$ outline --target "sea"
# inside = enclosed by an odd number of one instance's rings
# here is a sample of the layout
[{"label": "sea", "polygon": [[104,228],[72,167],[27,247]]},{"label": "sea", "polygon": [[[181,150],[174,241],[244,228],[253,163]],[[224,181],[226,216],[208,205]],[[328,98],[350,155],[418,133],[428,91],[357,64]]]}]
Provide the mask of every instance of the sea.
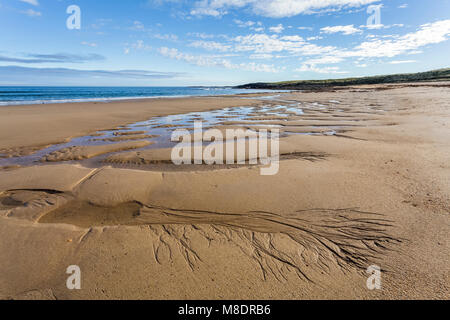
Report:
[{"label": "sea", "polygon": [[173,97],[207,96],[222,95],[230,95],[246,93],[262,93],[269,92],[268,90],[236,89],[229,87],[63,87],[15,86],[0,86],[0,106],[32,104],[65,103],[76,102],[93,102],[97,101],[104,102],[119,100],[156,98]]}]

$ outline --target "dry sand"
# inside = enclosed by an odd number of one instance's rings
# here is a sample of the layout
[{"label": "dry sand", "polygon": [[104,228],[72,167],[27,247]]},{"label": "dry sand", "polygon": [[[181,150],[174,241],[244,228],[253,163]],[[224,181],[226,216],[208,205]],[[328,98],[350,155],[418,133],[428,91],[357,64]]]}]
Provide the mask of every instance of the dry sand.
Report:
[{"label": "dry sand", "polygon": [[[285,94],[282,99],[301,102],[305,115],[290,115],[289,121],[274,119],[284,130],[321,129],[337,126],[343,128],[336,136],[292,135],[281,139],[280,173],[273,176],[261,176],[259,166],[189,166],[184,170],[175,170],[171,164],[169,150],[126,151],[114,154],[88,168],[76,163],[57,163],[0,171],[0,298],[29,299],[328,299],[424,299],[450,298],[450,104],[450,91],[447,87],[411,86],[349,88],[335,92]],[[149,118],[153,116],[207,110],[229,106],[260,105],[260,101],[228,97],[156,100],[98,104],[94,103],[13,107],[0,108],[0,152],[8,156],[29,153],[51,143]],[[82,270],[82,290],[69,291],[66,287],[66,267],[77,264]],[[366,268],[374,264],[382,268],[382,290],[369,291],[366,286]],[[97,150],[75,148],[67,159],[60,153],[52,160],[59,161],[100,154]],[[246,122],[240,124],[233,121],[232,126],[250,127]],[[127,149],[140,140],[127,143]]]}]

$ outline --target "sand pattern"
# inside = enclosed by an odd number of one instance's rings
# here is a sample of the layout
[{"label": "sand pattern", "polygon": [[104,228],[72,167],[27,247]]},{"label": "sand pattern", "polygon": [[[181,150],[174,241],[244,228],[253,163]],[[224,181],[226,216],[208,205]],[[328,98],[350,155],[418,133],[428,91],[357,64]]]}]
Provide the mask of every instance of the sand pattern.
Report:
[{"label": "sand pattern", "polygon": [[[428,86],[366,86],[342,88],[334,92],[295,92],[270,96],[249,95],[231,98],[172,99],[150,102],[110,103],[108,111],[104,105],[70,106],[72,115],[80,118],[80,128],[71,127],[61,115],[56,116],[65,127],[55,130],[55,137],[36,134],[36,126],[29,124],[28,140],[18,134],[14,146],[5,137],[11,135],[0,130],[0,193],[0,298],[51,299],[82,298],[219,299],[378,298],[448,298],[450,293],[449,258],[450,166],[448,88]],[[194,122],[202,119],[205,128],[214,128],[223,132],[228,128],[257,131],[262,128],[280,130],[280,170],[276,176],[260,176],[261,164],[253,165],[247,152],[244,165],[173,165],[170,155],[175,142],[169,140],[173,131],[182,128],[192,134]],[[83,271],[83,291],[69,292],[65,286],[65,267],[78,264]],[[374,264],[381,266],[383,273],[383,290],[377,292],[366,289],[366,268]],[[56,106],[34,106],[42,112],[54,113]],[[33,116],[36,110],[18,107],[20,112]],[[129,117],[117,122],[117,114]],[[11,122],[16,117],[12,109]]]}]

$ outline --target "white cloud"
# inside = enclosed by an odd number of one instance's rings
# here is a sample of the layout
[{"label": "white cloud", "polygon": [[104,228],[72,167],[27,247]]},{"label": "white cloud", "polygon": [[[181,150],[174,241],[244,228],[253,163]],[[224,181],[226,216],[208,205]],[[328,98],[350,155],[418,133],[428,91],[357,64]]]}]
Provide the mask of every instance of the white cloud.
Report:
[{"label": "white cloud", "polygon": [[435,22],[422,25],[417,32],[411,33],[391,39],[376,39],[364,42],[354,48],[355,50],[348,52],[348,56],[379,57],[392,57],[409,53],[427,45],[440,43],[446,41],[450,35],[450,20],[442,20]]},{"label": "white cloud", "polygon": [[344,74],[348,73],[347,71],[343,71],[338,67],[317,67],[316,65],[312,64],[303,64],[301,67],[294,70],[296,72],[311,72],[325,74]]},{"label": "white cloud", "polygon": [[291,36],[285,36],[278,38],[281,40],[287,41],[291,41],[304,42],[304,40],[301,36],[295,35]]},{"label": "white cloud", "polygon": [[402,24],[382,25],[384,24],[375,24],[371,25],[361,25],[360,28],[365,28],[371,30],[387,29],[395,27],[404,27],[404,25]]},{"label": "white cloud", "polygon": [[162,47],[158,49],[159,53],[164,56],[172,59],[186,62],[194,65],[211,67],[214,66],[219,66],[227,68],[231,68],[232,64],[229,60],[217,58],[216,56],[202,56],[187,54],[181,52],[177,49],[173,48]]},{"label": "white cloud", "polygon": [[19,0],[22,2],[28,3],[28,4],[36,6],[39,6],[39,4],[37,0]]},{"label": "white cloud", "polygon": [[229,69],[236,69],[257,72],[266,72],[275,73],[280,71],[281,69],[276,67],[272,65],[253,63],[255,62],[235,64],[230,61],[219,56],[215,56],[193,55],[180,52],[178,49],[172,48],[162,47],[158,49],[159,53],[164,56],[172,59],[186,62],[194,65],[206,67],[221,67]]},{"label": "white cloud", "polygon": [[343,26],[330,26],[322,28],[321,29],[322,33],[331,34],[338,33],[342,33],[345,35],[349,35],[363,32],[359,29],[354,27],[354,25],[347,25]]},{"label": "white cloud", "polygon": [[131,44],[125,44],[124,53],[125,54],[129,54],[131,51],[131,49],[138,50],[151,50],[152,48],[151,46],[144,44],[146,43],[142,40],[137,40],[137,41]]},{"label": "white cloud", "polygon": [[151,48],[151,46],[145,44],[143,40],[137,40],[133,45],[132,43],[132,48],[136,49],[137,50],[150,50]]},{"label": "white cloud", "polygon": [[239,64],[236,68],[254,72],[256,72],[277,73],[286,68],[278,68],[273,65],[261,64],[259,64],[252,62],[248,63],[243,63]]},{"label": "white cloud", "polygon": [[236,20],[232,20],[236,23],[235,24],[242,28],[249,27],[251,27],[255,25],[255,22],[251,21],[242,21],[238,19],[234,19]]},{"label": "white cloud", "polygon": [[264,30],[263,24],[259,21],[258,22],[250,21],[244,21],[237,19],[235,19],[233,20],[238,27],[243,28],[248,28],[251,30],[258,32],[260,32]]},{"label": "white cloud", "polygon": [[405,64],[418,62],[415,60],[395,60],[393,61],[389,61],[389,64]]},{"label": "white cloud", "polygon": [[[277,59],[294,57],[303,59],[300,68],[295,71],[340,74],[346,73],[337,65],[346,61],[353,64],[357,67],[367,67],[367,63],[373,64],[375,60],[382,58],[390,58],[386,63],[396,64],[405,63],[412,63],[416,60],[391,58],[419,53],[428,46],[446,41],[450,38],[450,19],[426,24],[419,27],[417,31],[405,34],[374,35],[350,47],[325,46],[310,42],[320,38],[320,36],[304,38],[298,35],[283,35],[277,34],[255,33],[233,37],[218,35],[214,38],[224,40],[208,41],[201,39],[195,39],[188,44],[193,47],[215,52],[215,55],[193,55],[180,52],[176,49],[160,48],[160,54],[178,60],[201,66],[218,66],[230,69],[251,70],[257,70],[267,72],[279,72],[283,68],[251,62],[244,64],[229,60],[234,56],[245,56],[250,60]],[[351,33],[358,29],[351,25],[323,28],[328,32],[334,32]],[[254,25],[246,22],[247,26]]]},{"label": "white cloud", "polygon": [[331,66],[318,67],[317,65],[330,64],[336,64],[342,62],[345,58],[334,56],[322,56],[324,57],[314,58],[303,62],[300,68],[293,70],[299,72],[312,72],[324,74],[344,74],[349,72],[340,70],[340,68],[336,66],[329,67]]},{"label": "white cloud", "polygon": [[137,49],[141,49],[144,48],[145,45],[143,40],[137,40],[135,44],[133,44],[133,47]]},{"label": "white cloud", "polygon": [[158,49],[159,53],[164,56],[173,59],[188,62],[188,63],[200,66],[206,66],[210,67],[215,66],[219,66],[227,68],[231,68],[232,65],[230,61],[226,59],[223,59],[217,56],[194,55],[188,54],[181,52],[177,49],[173,48],[162,47]]},{"label": "white cloud", "polygon": [[211,39],[216,37],[215,35],[203,33],[193,32],[195,33],[189,33],[186,35],[199,38],[204,39]]},{"label": "white cloud", "polygon": [[173,34],[155,34],[151,37],[161,40],[174,41],[178,41],[178,36]]},{"label": "white cloud", "polygon": [[272,59],[274,56],[271,54],[253,54],[248,57],[251,59]]},{"label": "white cloud", "polygon": [[320,64],[336,64],[343,61],[344,59],[345,58],[334,56],[323,56],[323,57],[311,59],[310,59],[304,63],[307,64],[315,64],[313,65]]},{"label": "white cloud", "polygon": [[278,24],[280,25],[274,26],[269,28],[270,32],[274,33],[278,33],[278,34],[283,32],[284,28],[282,24]]},{"label": "white cloud", "polygon": [[130,29],[137,30],[141,30],[141,31],[145,30],[145,27],[143,23],[139,21],[134,21],[133,23],[133,27]]},{"label": "white cloud", "polygon": [[97,47],[97,43],[91,43],[84,41],[80,43],[83,45],[93,47]]},{"label": "white cloud", "polygon": [[31,17],[38,17],[42,15],[41,12],[33,10],[34,9],[29,9],[25,11],[21,11],[21,13],[25,14]]},{"label": "white cloud", "polygon": [[374,24],[370,25],[365,25],[360,27],[366,28],[370,30],[377,30],[385,28],[386,27],[382,24]]},{"label": "white cloud", "polygon": [[208,41],[198,40],[190,43],[189,46],[197,48],[202,48],[211,51],[215,51],[213,50],[224,52],[228,51],[232,48],[231,47],[230,45],[226,45],[218,42],[212,41]]},{"label": "white cloud", "polygon": [[[432,23],[425,24],[420,27],[418,31],[400,36],[391,36],[388,38],[373,38],[358,45],[352,49],[335,49],[328,52],[323,57],[306,61],[298,71],[312,71],[322,73],[341,73],[341,71],[332,67],[318,68],[316,65],[338,63],[350,58],[358,58],[360,67],[364,67],[367,65],[360,61],[367,59],[374,58],[390,58],[405,54],[407,55],[419,53],[421,48],[431,44],[435,44],[443,42],[449,39],[450,35],[450,20],[443,20]],[[388,63],[395,64],[417,62],[414,60],[395,60]]]},{"label": "white cloud", "polygon": [[204,8],[200,7],[192,10],[190,11],[191,15],[202,16],[204,15],[209,16],[217,17],[227,13],[224,11],[222,12],[218,10],[209,8]]},{"label": "white cloud", "polygon": [[235,43],[233,50],[237,52],[267,53],[282,52],[284,51],[296,56],[301,55],[310,55],[325,54],[336,49],[337,48],[329,46],[325,47],[321,47],[307,42],[300,36],[289,36],[279,37],[278,35],[256,34],[249,35],[236,37],[233,39]]},{"label": "white cloud", "polygon": [[196,2],[195,7],[191,12],[192,15],[200,15],[221,16],[227,14],[229,9],[249,7],[256,14],[269,17],[274,17],[278,18],[285,17],[289,17],[301,14],[309,14],[326,9],[340,9],[346,7],[358,7],[372,3],[378,2],[381,0],[200,0]]}]

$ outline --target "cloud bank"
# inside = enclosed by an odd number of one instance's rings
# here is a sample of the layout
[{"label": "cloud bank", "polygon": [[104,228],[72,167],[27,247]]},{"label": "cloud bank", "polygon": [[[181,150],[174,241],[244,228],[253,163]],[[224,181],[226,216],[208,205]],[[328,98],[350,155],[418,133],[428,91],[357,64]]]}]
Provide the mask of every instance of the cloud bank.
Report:
[{"label": "cloud bank", "polygon": [[4,56],[0,55],[0,62],[9,62],[30,64],[51,63],[81,63],[95,61],[102,61],[107,59],[103,56],[98,54],[89,54],[83,55],[75,54],[59,53],[57,54],[25,54],[24,57],[12,57]]},{"label": "cloud bank", "polygon": [[201,16],[205,15],[210,16],[221,16],[227,14],[232,9],[249,8],[255,14],[275,18],[290,17],[301,14],[310,14],[319,11],[329,9],[339,9],[351,7],[357,7],[381,1],[379,0],[200,0],[195,3],[195,7],[191,11],[191,15]]},{"label": "cloud bank", "polygon": [[113,80],[119,83],[124,80],[133,80],[137,81],[161,79],[171,79],[184,75],[184,73],[151,71],[143,70],[119,70],[115,71],[105,70],[85,70],[65,68],[40,68],[16,66],[0,66],[0,82],[3,84],[27,83],[31,78],[35,83],[37,79],[40,83],[59,83],[59,81],[65,84],[68,80],[72,83],[79,83],[89,85],[91,82],[96,84],[99,79]]}]

